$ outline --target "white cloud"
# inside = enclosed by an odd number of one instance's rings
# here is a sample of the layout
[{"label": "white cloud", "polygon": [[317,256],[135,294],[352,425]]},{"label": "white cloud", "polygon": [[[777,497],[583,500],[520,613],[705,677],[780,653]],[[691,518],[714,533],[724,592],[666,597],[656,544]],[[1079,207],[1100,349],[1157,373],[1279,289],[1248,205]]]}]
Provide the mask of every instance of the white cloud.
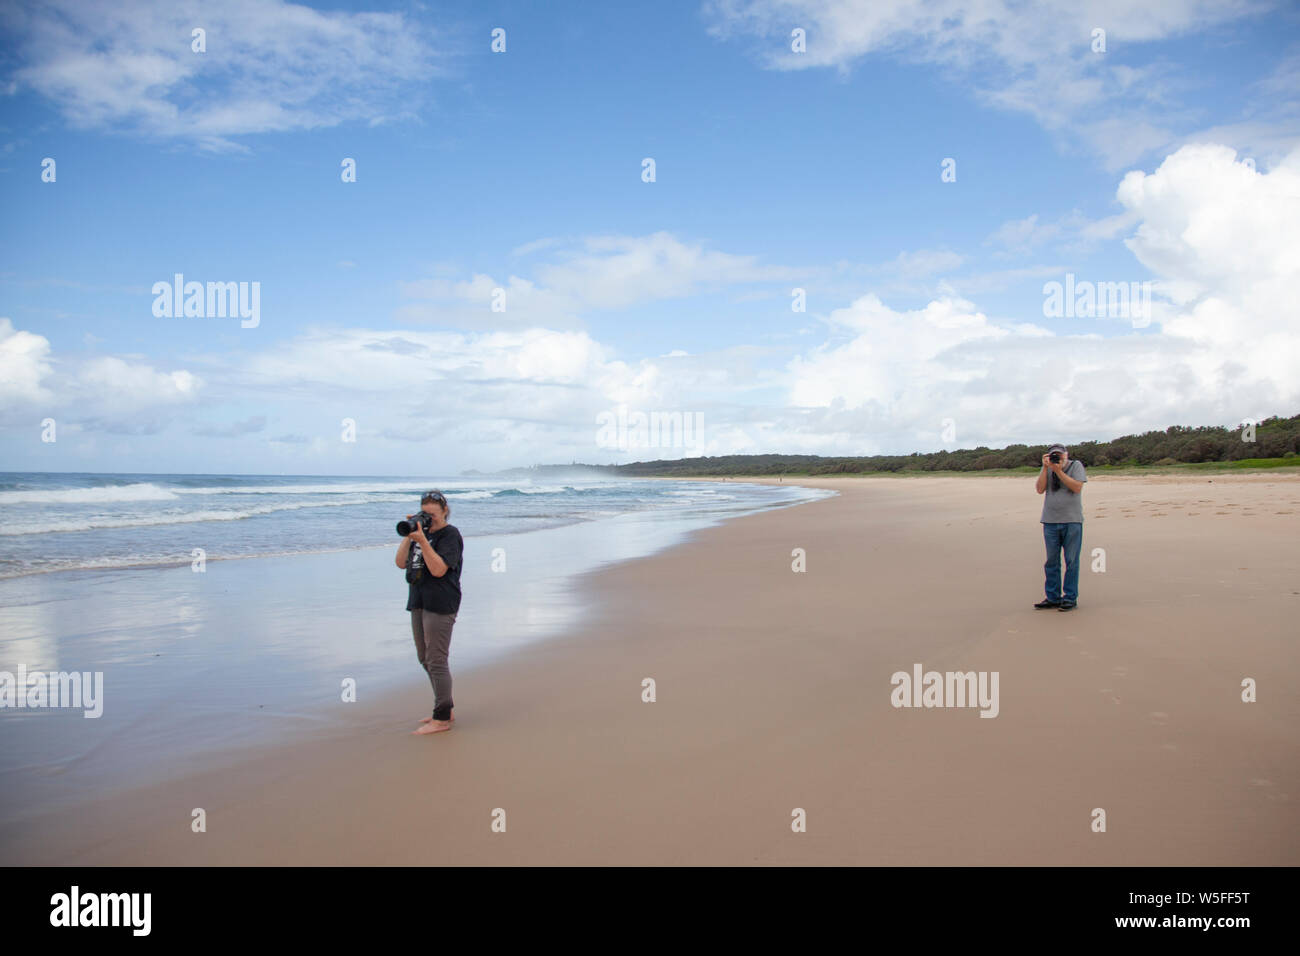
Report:
[{"label": "white cloud", "polygon": [[965,256],[949,250],[924,250],[903,251],[885,267],[885,270],[902,278],[916,278],[925,277],[953,270],[961,266],[965,261]]},{"label": "white cloud", "polygon": [[1014,253],[1023,254],[1031,251],[1054,238],[1060,234],[1060,224],[1040,222],[1038,214],[1033,214],[1025,218],[1004,222],[989,238],[990,242],[1003,247]]},{"label": "white cloud", "polygon": [[[1300,296],[1300,152],[1268,172],[1251,170],[1224,146],[1187,146],[1167,158],[1153,173],[1130,172],[1116,194],[1137,229],[1127,244],[1142,264],[1156,274],[1165,297],[1157,303],[1151,332],[1117,335],[1061,335],[1034,323],[993,322],[968,302],[942,298],[917,311],[896,312],[869,295],[830,315],[830,322],[854,333],[847,342],[827,344],[795,359],[788,368],[790,403],[820,412],[819,428],[828,434],[858,433],[869,448],[937,448],[942,419],[954,419],[960,446],[1026,441],[1052,434],[1099,438],[1172,424],[1230,423],[1261,414],[1292,414],[1300,400]],[[1037,227],[1032,219],[1007,232],[1018,236]]]},{"label": "white cloud", "polygon": [[188,402],[196,398],[200,385],[199,379],[189,371],[162,372],[143,362],[130,362],[115,356],[103,356],[86,361],[78,367],[72,381],[64,385],[80,400],[94,399],[98,410],[125,410]]},{"label": "white cloud", "polygon": [[[432,278],[400,283],[400,290],[411,301],[398,308],[396,317],[405,322],[434,324],[464,328],[545,327],[562,329],[577,327],[580,323],[577,313],[582,307],[583,302],[539,286],[531,280],[512,275],[502,281],[480,272],[467,279]],[[504,311],[493,311],[496,289],[502,290]]]},{"label": "white cloud", "polygon": [[1284,394],[1297,395],[1295,371],[1300,362],[1300,150],[1270,171],[1255,170],[1236,160],[1234,151],[1222,145],[1186,146],[1168,158],[1150,175],[1135,171],[1124,178],[1117,192],[1121,203],[1142,219],[1135,235],[1125,242],[1143,264],[1166,280],[1174,309],[1161,325],[1165,334],[1196,343],[1225,358],[1243,363],[1264,378],[1274,381]]},{"label": "white cloud", "polygon": [[0,411],[7,421],[15,421],[25,415],[59,413],[70,421],[104,425],[119,429],[133,425],[132,420],[151,416],[169,407],[186,404],[196,399],[203,382],[187,370],[163,372],[135,357],[101,356],[82,360],[54,358],[49,340],[43,336],[14,328],[9,319],[0,318]]},{"label": "white cloud", "polygon": [[526,256],[539,251],[555,247],[563,244],[563,240],[556,237],[543,237],[526,243],[525,243],[511,250],[511,255],[518,257]]},{"label": "white cloud", "polygon": [[[710,32],[721,40],[741,36],[759,40],[758,56],[770,69],[789,70],[825,67],[846,71],[864,57],[886,55],[942,67],[989,105],[1030,114],[1042,126],[1100,153],[1108,169],[1120,169],[1177,139],[1168,123],[1192,123],[1193,113],[1174,104],[1171,88],[1177,85],[1158,61],[1135,67],[1123,63],[1124,52],[1134,46],[1203,30],[1268,9],[1273,4],[1248,0],[1169,0],[1159,3],[1080,4],[1075,0],[1043,0],[1029,4],[1006,0],[710,0],[704,6]],[[791,51],[790,31],[796,26],[807,30],[807,52]],[[1099,26],[1106,31],[1107,53],[1092,51],[1092,31]]]},{"label": "white cloud", "polygon": [[938,297],[958,297],[969,298],[979,294],[1004,290],[1016,286],[1023,286],[1028,280],[1043,279],[1060,279],[1066,270],[1064,266],[1044,264],[978,272],[958,277],[947,277],[937,284]]},{"label": "white cloud", "polygon": [[643,237],[607,236],[586,239],[581,250],[568,250],[560,263],[542,266],[538,271],[539,278],[558,294],[576,299],[596,308],[621,308],[645,302],[683,297],[723,285],[793,278],[797,272],[782,268],[759,266],[756,257],[736,255],[708,249],[699,243],[686,244],[665,231]]},{"label": "white cloud", "polygon": [[[731,450],[754,423],[770,422],[772,412],[743,404],[749,393],[766,389],[774,395],[780,386],[776,371],[755,368],[764,352],[749,346],[698,354],[669,354],[626,361],[586,332],[537,329],[471,332],[329,328],[316,330],[258,352],[206,358],[201,370],[211,385],[205,393],[205,408],[220,408],[225,400],[267,407],[277,435],[288,424],[300,438],[324,437],[321,455],[346,454],[335,438],[341,417],[353,418],[368,461],[405,461],[412,444],[428,447],[418,453],[477,467],[503,467],[540,461],[606,462],[631,459],[597,444],[597,414],[625,405],[634,410],[700,412],[716,430],[706,426],[706,444],[690,449],[690,454],[716,454]],[[688,452],[680,448],[654,450],[676,458]]]},{"label": "white cloud", "polygon": [[1021,219],[1006,221],[988,237],[987,243],[1002,250],[1004,254],[1023,256],[1049,245],[1072,250],[1081,250],[1099,241],[1114,239],[1137,223],[1137,217],[1130,210],[1097,219],[1090,219],[1077,209],[1053,221],[1041,220],[1037,213]]},{"label": "white cloud", "polygon": [[257,415],[223,425],[216,425],[209,423],[202,423],[197,425],[192,429],[192,433],[201,437],[230,438],[261,432],[265,429],[267,422],[266,415]]},{"label": "white cloud", "polygon": [[[443,41],[400,13],[325,12],[278,0],[238,0],[214,5],[193,0],[142,0],[120,3],[57,0],[4,6],[3,25],[18,41],[13,51],[17,64],[8,80],[17,88],[27,87],[50,99],[72,125],[123,129],[157,137],[186,139],[214,149],[238,148],[234,139],[247,134],[326,127],[349,121],[372,121],[413,109],[422,86],[436,73],[434,52]],[[191,30],[205,28],[207,52],[191,51]]]},{"label": "white cloud", "polygon": [[611,359],[605,348],[584,333],[540,329],[478,333],[412,330],[320,329],[225,366],[220,378],[243,395],[262,390],[268,395],[321,394],[324,388],[353,402],[367,396],[392,397],[408,396],[407,407],[415,407],[428,399],[448,409],[482,407],[486,391],[500,387],[517,388],[510,400],[521,402],[520,409],[573,386],[602,382],[622,366]]},{"label": "white cloud", "polygon": [[[623,308],[687,296],[746,283],[790,280],[803,274],[798,270],[761,265],[756,257],[731,254],[707,248],[703,243],[683,241],[664,231],[645,236],[598,236],[567,243],[548,238],[519,248],[529,251],[552,250],[550,259],[534,267],[535,280],[512,275],[504,280],[478,273],[467,279],[435,278],[402,283],[402,292],[415,301],[400,308],[398,317],[408,321],[430,321],[467,327],[577,327],[582,313],[592,310]],[[505,312],[491,312],[494,289],[504,289]]]},{"label": "white cloud", "polygon": [[[1070,334],[1040,315],[990,315],[965,294],[939,294],[920,309],[892,308],[872,280],[855,277],[860,291],[820,317],[806,316],[816,334],[798,338],[798,352],[738,344],[722,350],[626,357],[583,330],[531,327],[480,332],[322,328],[282,342],[251,345],[223,356],[195,356],[185,372],[163,371],[132,357],[56,361],[45,338],[0,324],[0,362],[13,396],[48,395],[114,418],[104,427],[152,427],[150,413],[163,416],[204,392],[203,419],[221,428],[223,407],[263,409],[269,426],[244,441],[276,441],[285,456],[307,448],[326,468],[346,461],[336,434],[341,416],[356,418],[366,461],[405,460],[412,444],[426,445],[416,453],[483,468],[541,461],[627,461],[595,446],[595,416],[622,403],[639,409],[704,413],[707,443],[690,453],[801,451],[825,454],[922,451],[940,447],[944,419],[955,421],[957,446],[1107,437],[1175,424],[1228,423],[1269,413],[1292,414],[1300,402],[1300,317],[1294,292],[1300,280],[1300,153],[1271,168],[1249,169],[1224,146],[1187,146],[1148,173],[1132,172],[1117,187],[1118,212],[1103,231],[1129,233],[1128,247],[1162,289],[1151,328],[1135,331],[1100,322],[1089,334]],[[516,293],[537,296],[537,310],[613,308],[786,276],[787,270],[658,234],[646,237],[586,240],[553,246],[533,279],[515,281]],[[493,280],[435,280],[413,291],[468,301]],[[943,261],[943,254],[917,253],[872,267],[887,282],[889,272]],[[1033,218],[1006,231],[1014,238],[1043,227]],[[1035,267],[1013,271],[1023,280]]]},{"label": "white cloud", "polygon": [[854,336],[846,345],[824,345],[791,362],[790,402],[797,407],[822,406],[851,410],[869,404],[885,413],[912,402],[928,405],[919,398],[944,384],[968,380],[978,374],[961,361],[963,345],[1001,339],[1015,334],[992,323],[969,302],[951,299],[933,301],[921,310],[897,312],[884,305],[875,295],[865,295],[846,308],[831,312],[830,323],[852,330]]},{"label": "white cloud", "polygon": [[49,400],[52,394],[44,384],[51,372],[49,360],[50,342],[42,336],[14,328],[10,319],[0,317],[0,410],[18,404],[35,404]]}]

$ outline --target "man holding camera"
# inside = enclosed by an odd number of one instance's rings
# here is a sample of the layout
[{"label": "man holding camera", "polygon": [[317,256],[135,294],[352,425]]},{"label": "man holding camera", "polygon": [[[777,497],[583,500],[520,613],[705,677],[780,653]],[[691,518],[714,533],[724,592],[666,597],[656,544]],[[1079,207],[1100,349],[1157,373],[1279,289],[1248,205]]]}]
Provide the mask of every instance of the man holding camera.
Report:
[{"label": "man holding camera", "polygon": [[[1054,608],[1063,612],[1073,609],[1077,602],[1083,518],[1081,492],[1087,477],[1083,463],[1070,460],[1064,444],[1053,444],[1042,458],[1042,468],[1036,482],[1036,492],[1045,496],[1041,518],[1047,555],[1045,566],[1045,599],[1033,605],[1038,609]],[[1061,556],[1063,550],[1065,558],[1064,583],[1061,574]]]},{"label": "man holding camera", "polygon": [[434,693],[434,708],[431,717],[423,718],[415,734],[430,734],[450,730],[454,722],[451,675],[448,660],[452,630],[460,604],[461,594],[459,581],[463,554],[463,539],[458,529],[447,523],[450,508],[444,495],[435,489],[422,495],[421,512],[398,524],[399,534],[405,534],[396,554],[396,566],[405,570],[409,587],[407,609],[411,612],[412,630],[419,661],[429,677]]}]

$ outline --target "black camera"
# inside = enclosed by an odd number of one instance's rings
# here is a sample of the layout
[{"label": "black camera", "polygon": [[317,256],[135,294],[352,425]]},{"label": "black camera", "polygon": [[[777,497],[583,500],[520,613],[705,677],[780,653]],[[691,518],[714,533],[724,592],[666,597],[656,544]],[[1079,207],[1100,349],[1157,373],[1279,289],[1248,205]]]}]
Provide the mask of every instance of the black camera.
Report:
[{"label": "black camera", "polygon": [[1061,460],[1061,452],[1054,451],[1049,453],[1049,458],[1050,462],[1055,463],[1059,463]]},{"label": "black camera", "polygon": [[426,536],[431,533],[432,523],[432,517],[426,513],[422,512],[413,516],[414,520],[402,520],[397,523],[396,528],[397,534],[401,537],[407,537],[415,531],[417,524],[422,527]]}]

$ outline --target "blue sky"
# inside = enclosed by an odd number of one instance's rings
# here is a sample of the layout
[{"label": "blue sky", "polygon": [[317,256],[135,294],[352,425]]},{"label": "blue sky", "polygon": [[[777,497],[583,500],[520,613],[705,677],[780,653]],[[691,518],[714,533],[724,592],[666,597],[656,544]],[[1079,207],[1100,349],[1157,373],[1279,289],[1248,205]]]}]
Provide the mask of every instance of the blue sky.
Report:
[{"label": "blue sky", "polygon": [[[731,453],[867,454],[1108,437],[1131,431],[1297,412],[1296,280],[1300,277],[1300,14],[1292,4],[1197,1],[1133,4],[759,0],[651,5],[535,3],[298,5],[250,0],[244,3],[20,3],[4,9],[0,86],[0,467],[17,470],[406,474],[577,460],[599,462]],[[180,272],[187,280],[259,283],[257,327],[226,317],[155,317],[152,286]],[[1069,274],[1090,282],[1151,282],[1153,303],[1145,322],[1115,315],[1045,316],[1045,285]],[[705,427],[695,446],[611,447],[598,440],[597,416],[615,410],[699,415]],[[342,159],[356,159],[357,182],[341,182]],[[206,29],[206,52],[191,50],[192,28]],[[791,311],[792,289],[806,290],[806,312]],[[504,54],[489,48],[496,27],[507,31]],[[943,159],[955,159],[956,181],[940,181]],[[806,31],[806,51],[791,51],[793,28]],[[642,181],[643,158],[655,159],[655,182]],[[45,158],[55,159],[55,182],[41,180]],[[504,290],[505,312],[491,310],[493,289]]]}]

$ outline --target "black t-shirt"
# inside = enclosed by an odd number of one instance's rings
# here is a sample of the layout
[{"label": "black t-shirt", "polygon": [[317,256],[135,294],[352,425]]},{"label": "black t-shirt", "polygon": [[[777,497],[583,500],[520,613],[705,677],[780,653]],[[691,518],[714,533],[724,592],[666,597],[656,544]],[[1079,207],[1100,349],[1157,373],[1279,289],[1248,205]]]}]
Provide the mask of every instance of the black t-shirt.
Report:
[{"label": "black t-shirt", "polygon": [[420,548],[419,542],[413,542],[408,557],[408,580],[412,577],[417,578],[409,583],[407,610],[423,609],[441,614],[458,613],[461,598],[460,577],[463,554],[463,539],[457,528],[449,524],[428,536],[429,544],[449,568],[442,577],[433,576],[423,564],[422,555],[415,554]]}]

